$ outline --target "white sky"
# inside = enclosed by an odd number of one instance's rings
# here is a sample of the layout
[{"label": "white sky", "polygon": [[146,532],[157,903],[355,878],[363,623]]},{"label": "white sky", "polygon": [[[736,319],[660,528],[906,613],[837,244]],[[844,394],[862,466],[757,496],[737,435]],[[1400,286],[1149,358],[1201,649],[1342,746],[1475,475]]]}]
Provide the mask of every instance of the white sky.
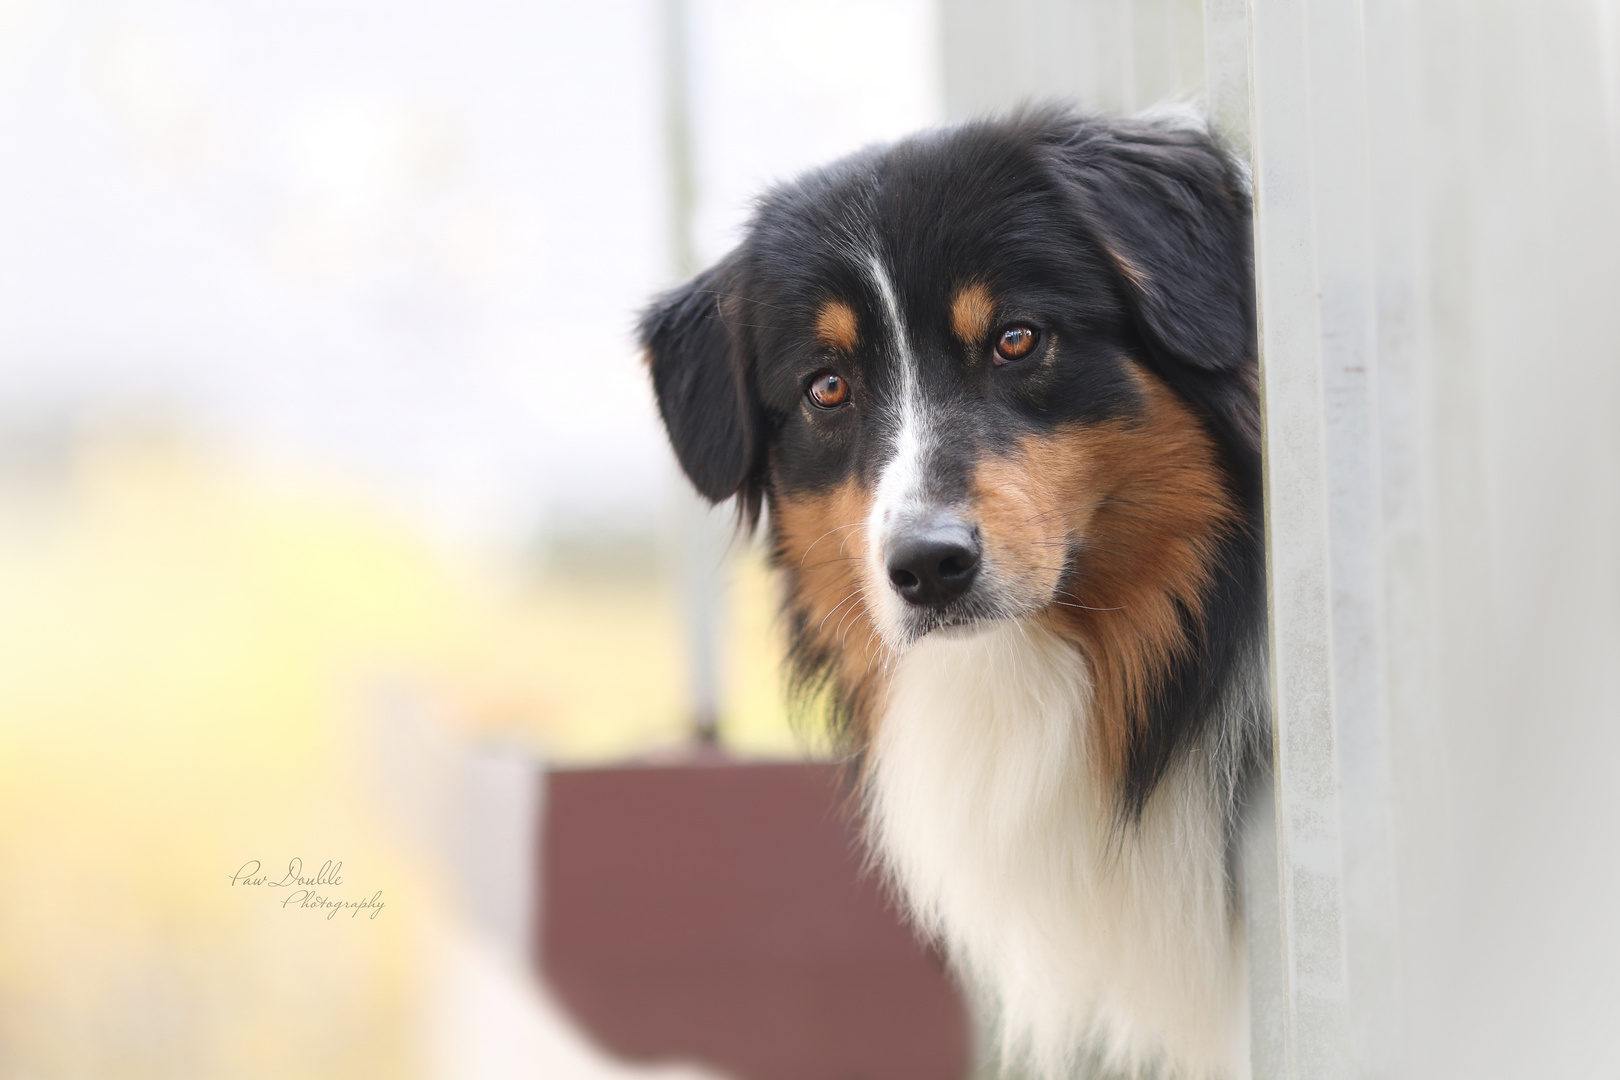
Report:
[{"label": "white sky", "polygon": [[[668,281],[656,0],[419,3],[354,0],[253,0],[226,4],[163,0],[0,0],[0,424],[127,400],[159,403],[220,438],[349,472],[459,532],[513,534],[553,518],[651,519],[672,474],[629,334],[635,310]],[[694,84],[701,196],[697,238],[706,259],[724,252],[760,186],[863,145],[936,122],[942,111],[931,0],[694,0]]]}]

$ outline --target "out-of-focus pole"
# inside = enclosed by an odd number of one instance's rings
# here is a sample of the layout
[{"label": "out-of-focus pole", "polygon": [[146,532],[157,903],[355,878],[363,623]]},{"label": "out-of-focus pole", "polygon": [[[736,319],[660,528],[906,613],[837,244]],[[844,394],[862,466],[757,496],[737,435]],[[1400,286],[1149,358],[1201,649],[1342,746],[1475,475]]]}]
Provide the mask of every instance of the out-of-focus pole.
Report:
[{"label": "out-of-focus pole", "polygon": [[[680,597],[685,634],[691,714],[694,733],[701,742],[715,741],[721,693],[719,652],[728,547],[725,513],[710,507],[685,483],[677,485],[674,527]],[[661,31],[671,273],[676,280],[685,279],[699,270],[694,234],[697,188],[693,135],[690,66],[690,0],[663,0]]]},{"label": "out-of-focus pole", "polygon": [[667,181],[669,196],[669,235],[671,268],[676,279],[684,279],[698,270],[693,228],[696,205],[696,178],[693,158],[689,58],[690,0],[662,0],[663,117],[665,130]]}]

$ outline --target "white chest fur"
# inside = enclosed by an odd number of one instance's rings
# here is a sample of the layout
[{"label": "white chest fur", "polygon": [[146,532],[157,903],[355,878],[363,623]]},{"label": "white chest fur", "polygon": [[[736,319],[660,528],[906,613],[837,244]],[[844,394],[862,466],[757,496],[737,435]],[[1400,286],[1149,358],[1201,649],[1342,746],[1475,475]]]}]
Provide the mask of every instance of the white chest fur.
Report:
[{"label": "white chest fur", "polygon": [[971,637],[929,636],[899,659],[873,749],[867,794],[871,835],[922,928],[943,940],[953,962],[998,1022],[1003,1059],[1048,1078],[1065,1077],[1088,1064],[1128,1076],[1223,1077],[1235,1075],[1247,1055],[1241,948],[1228,908],[1222,828],[1208,770],[1183,766],[1159,785],[1138,827],[1118,828],[1111,799],[1087,758],[1087,715],[1091,692],[1085,662],[1070,642],[1028,623],[1004,622]]}]

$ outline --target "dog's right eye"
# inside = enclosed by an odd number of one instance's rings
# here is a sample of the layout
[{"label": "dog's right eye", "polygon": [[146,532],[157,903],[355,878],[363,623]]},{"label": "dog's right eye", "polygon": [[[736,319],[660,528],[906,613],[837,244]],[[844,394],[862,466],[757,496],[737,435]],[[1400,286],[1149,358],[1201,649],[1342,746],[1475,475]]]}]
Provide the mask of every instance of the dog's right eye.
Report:
[{"label": "dog's right eye", "polygon": [[1033,327],[1021,324],[1015,324],[1004,329],[1000,335],[994,350],[993,362],[998,366],[1017,361],[1029,355],[1034,349],[1038,341],[1039,334]]},{"label": "dog's right eye", "polygon": [[846,402],[850,395],[849,383],[835,372],[825,371],[813,376],[807,388],[807,394],[813,404],[824,409],[834,408]]}]

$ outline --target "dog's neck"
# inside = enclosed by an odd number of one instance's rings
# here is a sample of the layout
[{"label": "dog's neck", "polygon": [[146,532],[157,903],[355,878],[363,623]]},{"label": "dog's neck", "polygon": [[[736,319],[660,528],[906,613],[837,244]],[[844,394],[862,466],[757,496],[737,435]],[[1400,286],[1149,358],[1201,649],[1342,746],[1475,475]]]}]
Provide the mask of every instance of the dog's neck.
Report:
[{"label": "dog's neck", "polygon": [[1121,822],[1116,795],[1088,759],[1093,691],[1088,665],[1072,641],[1030,622],[1005,621],[972,636],[931,634],[896,660],[870,750],[866,791],[871,837],[924,930],[946,941],[953,959],[1002,1019],[1002,1055],[1056,1076],[1084,1057],[1131,1076],[1160,1068],[1174,1076],[1233,1076],[1245,1053],[1241,949],[1229,905],[1221,806],[1208,771],[1188,762],[1167,776],[1134,824]]}]

